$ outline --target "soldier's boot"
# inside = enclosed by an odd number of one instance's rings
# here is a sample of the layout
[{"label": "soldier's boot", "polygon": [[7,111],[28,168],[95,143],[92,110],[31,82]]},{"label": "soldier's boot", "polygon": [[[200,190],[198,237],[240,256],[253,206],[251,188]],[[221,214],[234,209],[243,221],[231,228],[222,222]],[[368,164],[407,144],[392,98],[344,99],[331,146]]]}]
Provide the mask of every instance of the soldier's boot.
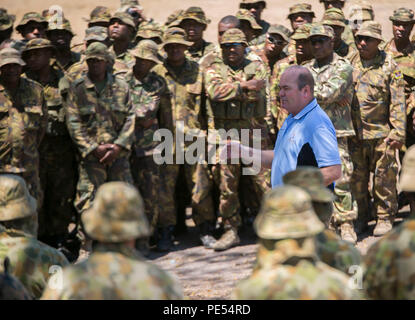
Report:
[{"label": "soldier's boot", "polygon": [[213,245],[215,244],[217,240],[215,239],[213,235],[215,227],[215,222],[213,221],[208,221],[204,222],[199,225],[200,235],[200,240],[205,248],[210,249],[212,249]]},{"label": "soldier's boot", "polygon": [[236,227],[229,227],[221,237],[212,247],[215,251],[223,251],[228,249],[240,243],[240,239],[238,235],[238,232]]},{"label": "soldier's boot", "polygon": [[341,239],[345,241],[351,242],[351,243],[355,244],[357,240],[357,236],[354,230],[353,225],[351,222],[343,222],[340,226],[340,231]]},{"label": "soldier's boot", "polygon": [[166,252],[170,251],[173,245],[173,238],[174,226],[166,226],[168,227],[163,227],[159,229],[159,234],[157,246],[157,250],[162,252]]},{"label": "soldier's boot", "polygon": [[369,224],[370,218],[369,213],[365,212],[364,213],[359,212],[357,219],[354,223],[356,233],[360,235],[368,230],[368,222]]},{"label": "soldier's boot", "polygon": [[382,236],[384,235],[392,229],[392,219],[390,218],[378,218],[378,220],[374,230],[373,233],[374,236]]}]

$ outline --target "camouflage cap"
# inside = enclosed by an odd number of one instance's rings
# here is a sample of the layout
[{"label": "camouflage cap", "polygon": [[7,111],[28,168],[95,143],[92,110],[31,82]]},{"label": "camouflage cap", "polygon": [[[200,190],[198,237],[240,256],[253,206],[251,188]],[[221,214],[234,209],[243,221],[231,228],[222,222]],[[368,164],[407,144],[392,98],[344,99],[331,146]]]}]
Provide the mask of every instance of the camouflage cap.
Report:
[{"label": "camouflage cap", "polygon": [[109,9],[109,8],[102,6],[97,6],[91,11],[89,19],[83,19],[88,22],[88,26],[89,24],[98,23],[108,23],[108,25],[111,18],[111,13]]},{"label": "camouflage cap", "polygon": [[162,28],[159,24],[152,22],[143,22],[142,24],[141,22],[139,29],[136,34],[136,38],[145,38],[143,39],[159,38],[161,43],[163,40],[163,33]]},{"label": "camouflage cap", "polygon": [[401,8],[394,10],[393,15],[388,18],[392,21],[406,22],[410,22],[414,23],[415,22],[414,17],[414,11],[410,9],[401,7],[403,8]]},{"label": "camouflage cap", "polygon": [[278,34],[287,42],[289,42],[291,34],[291,32],[289,29],[282,25],[276,24],[274,24],[270,26],[267,32],[269,34]]},{"label": "camouflage cap", "polygon": [[287,18],[290,19],[291,16],[298,13],[307,13],[312,14],[313,17],[315,17],[315,14],[313,10],[311,5],[307,3],[298,3],[300,4],[296,4],[289,8],[289,13]]},{"label": "camouflage cap", "polygon": [[246,4],[251,4],[262,3],[265,9],[266,5],[266,1],[250,0],[242,0],[240,3],[240,5],[241,9],[243,5]]},{"label": "camouflage cap", "polygon": [[292,34],[291,39],[296,40],[305,40],[309,38],[310,31],[313,24],[307,23],[302,25],[298,28],[297,28],[293,35]]},{"label": "camouflage cap", "polygon": [[31,296],[21,282],[16,278],[10,274],[10,261],[8,257],[5,257],[3,265],[5,266],[0,268],[5,271],[0,273],[0,300],[32,300]]},{"label": "camouflage cap", "polygon": [[104,41],[108,38],[109,38],[108,32],[108,28],[100,26],[93,26],[95,27],[90,27],[85,30],[85,34],[84,41],[89,41],[93,40],[100,41]]},{"label": "camouflage cap", "polygon": [[85,52],[85,56],[86,60],[91,59],[97,59],[104,60],[108,62],[112,62],[113,60],[111,56],[110,52],[106,45],[100,42],[94,42],[88,46]]},{"label": "camouflage cap", "polygon": [[374,13],[372,5],[365,1],[363,1],[356,4],[353,4],[349,9],[349,20],[354,21],[366,21],[373,20],[374,18]]},{"label": "camouflage cap", "polygon": [[323,176],[320,169],[314,167],[308,166],[300,166],[295,170],[289,172],[283,176],[283,180],[284,184],[292,185],[303,188],[305,190],[311,195],[312,201],[319,202],[332,202],[334,199],[334,195],[329,189],[324,186],[324,181]]},{"label": "camouflage cap", "polygon": [[144,212],[144,205],[142,197],[134,186],[124,182],[110,182],[104,184],[99,187],[94,201],[92,207],[84,212],[82,216],[82,220],[86,233],[93,239],[104,242],[122,242],[148,236],[150,235],[150,228]]},{"label": "camouflage cap", "polygon": [[373,21],[367,21],[363,22],[359,30],[357,31],[356,36],[366,36],[374,38],[383,41],[382,34],[382,28],[380,23]]},{"label": "camouflage cap", "polygon": [[345,27],[346,26],[345,22],[345,18],[344,14],[342,10],[337,8],[331,8],[326,10],[324,14],[321,22],[325,25]]},{"label": "camouflage cap", "polygon": [[45,30],[48,26],[48,23],[44,17],[40,14],[36,12],[28,12],[30,13],[25,13],[22,19],[16,28],[17,31],[22,32],[24,26],[30,22],[32,21],[44,24]]},{"label": "camouflage cap", "polygon": [[310,30],[309,37],[310,38],[314,36],[324,36],[329,38],[332,39],[334,38],[334,31],[332,27],[327,25],[324,25],[320,23],[313,23]]},{"label": "camouflage cap", "polygon": [[7,221],[24,218],[36,215],[37,205],[36,199],[30,195],[24,179],[17,175],[5,174],[0,174],[0,221]]},{"label": "camouflage cap", "polygon": [[263,199],[261,209],[254,222],[254,227],[257,234],[260,238],[274,240],[290,238],[300,238],[312,236],[324,230],[324,226],[317,216],[313,209],[310,195],[302,189],[295,186],[288,185],[275,188],[266,193]]},{"label": "camouflage cap", "polygon": [[48,26],[48,30],[47,28],[46,32],[49,33],[56,30],[64,30],[68,32],[73,36],[75,36],[75,35],[72,30],[71,27],[69,20],[65,18],[56,18],[54,15],[49,21]]},{"label": "camouflage cap", "polygon": [[1,10],[0,13],[0,31],[4,31],[8,29],[12,28],[15,21],[15,15],[9,15],[7,12],[7,10]]},{"label": "camouflage cap", "polygon": [[403,191],[410,192],[415,192],[415,147],[414,145],[409,148],[408,149],[405,154],[402,162],[402,166],[400,178],[399,183],[400,187]]},{"label": "camouflage cap", "polygon": [[136,26],[132,18],[128,13],[122,12],[116,12],[110,19],[110,25],[112,20],[113,21],[117,19],[119,20],[126,25],[130,26],[131,27],[135,30],[136,28]]},{"label": "camouflage cap", "polygon": [[249,22],[251,26],[252,29],[258,30],[262,30],[262,28],[256,21],[255,17],[249,10],[245,9],[239,9],[237,13],[236,12],[236,17],[240,20],[245,20]]},{"label": "camouflage cap", "polygon": [[141,40],[138,45],[132,50],[130,52],[134,57],[147,60],[150,60],[158,64],[159,64],[163,63],[159,60],[158,55],[159,46],[153,41],[149,40]]},{"label": "camouflage cap", "polygon": [[249,46],[248,45],[245,34],[239,29],[235,28],[231,28],[224,32],[224,34],[222,36],[220,44],[231,43],[241,43],[247,46]]},{"label": "camouflage cap", "polygon": [[37,38],[33,39],[28,42],[27,43],[23,49],[22,54],[22,56],[27,52],[32,50],[41,49],[47,48],[54,49],[54,47],[50,41],[46,39],[40,38]]},{"label": "camouflage cap", "polygon": [[202,24],[206,25],[210,23],[212,21],[211,20],[206,18],[205,12],[199,7],[189,7],[181,16],[181,20],[180,22],[187,19],[194,20]]},{"label": "camouflage cap", "polygon": [[1,50],[0,51],[0,67],[3,67],[4,65],[11,64],[18,64],[22,66],[26,65],[24,61],[21,58],[20,52],[13,48],[7,48],[7,47]]},{"label": "camouflage cap", "polygon": [[175,27],[171,27],[173,28],[168,28],[164,34],[163,48],[168,44],[182,44],[188,46],[190,46],[194,43],[184,40],[186,39],[186,35],[185,31],[181,28]]},{"label": "camouflage cap", "polygon": [[186,11],[182,10],[177,10],[168,16],[168,17],[166,21],[165,26],[171,27],[178,26],[180,25],[181,19],[182,14]]}]

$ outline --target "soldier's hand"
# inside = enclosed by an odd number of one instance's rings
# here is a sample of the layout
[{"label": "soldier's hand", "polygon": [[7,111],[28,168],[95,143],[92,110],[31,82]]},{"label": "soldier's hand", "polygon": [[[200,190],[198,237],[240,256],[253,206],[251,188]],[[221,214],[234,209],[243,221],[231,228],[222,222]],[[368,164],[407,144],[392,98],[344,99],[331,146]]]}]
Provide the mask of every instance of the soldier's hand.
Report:
[{"label": "soldier's hand", "polygon": [[388,144],[391,148],[396,149],[400,149],[403,145],[403,143],[399,141],[389,138],[386,138],[385,140],[386,144]]},{"label": "soldier's hand", "polygon": [[111,145],[109,144],[101,144],[103,145],[99,145],[93,152],[93,154],[97,159],[101,160],[104,157]]},{"label": "soldier's hand", "polygon": [[253,79],[253,80],[246,81],[242,81],[241,84],[241,88],[244,89],[248,90],[259,91],[264,88],[266,83],[265,80],[257,80]]},{"label": "soldier's hand", "polygon": [[118,157],[121,151],[121,147],[115,144],[112,144],[102,159],[100,159],[100,163],[107,164],[112,164]]}]

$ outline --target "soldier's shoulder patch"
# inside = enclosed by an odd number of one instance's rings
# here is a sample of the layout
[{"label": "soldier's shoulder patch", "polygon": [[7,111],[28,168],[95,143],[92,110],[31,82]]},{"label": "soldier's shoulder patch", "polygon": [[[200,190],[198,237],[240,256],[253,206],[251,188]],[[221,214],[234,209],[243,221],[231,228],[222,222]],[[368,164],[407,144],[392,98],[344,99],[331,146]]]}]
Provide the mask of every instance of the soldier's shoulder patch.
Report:
[{"label": "soldier's shoulder patch", "polygon": [[392,77],[397,80],[403,79],[403,73],[399,70],[397,70],[392,73]]}]

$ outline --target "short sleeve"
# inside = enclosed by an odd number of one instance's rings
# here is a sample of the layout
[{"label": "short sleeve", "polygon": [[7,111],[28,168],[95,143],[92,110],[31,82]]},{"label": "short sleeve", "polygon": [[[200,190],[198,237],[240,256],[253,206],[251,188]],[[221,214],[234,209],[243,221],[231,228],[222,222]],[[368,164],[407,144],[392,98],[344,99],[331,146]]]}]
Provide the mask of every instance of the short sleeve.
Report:
[{"label": "short sleeve", "polygon": [[310,145],[313,150],[319,168],[331,166],[336,165],[341,165],[340,155],[338,148],[336,134],[334,128],[327,125],[321,125],[314,129],[310,137]]}]

